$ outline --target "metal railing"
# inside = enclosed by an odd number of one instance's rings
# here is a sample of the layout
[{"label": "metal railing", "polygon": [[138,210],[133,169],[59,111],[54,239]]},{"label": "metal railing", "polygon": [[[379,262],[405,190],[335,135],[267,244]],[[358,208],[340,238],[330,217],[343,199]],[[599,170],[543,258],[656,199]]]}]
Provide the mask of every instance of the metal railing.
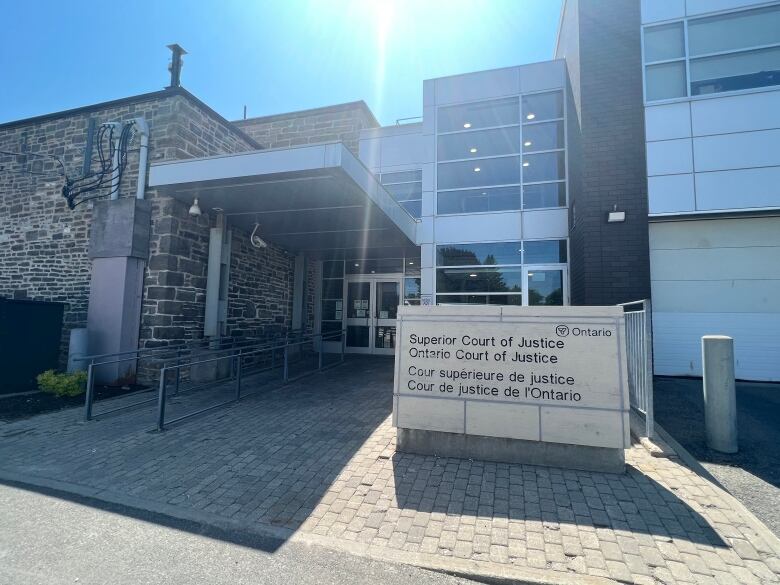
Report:
[{"label": "metal railing", "polygon": [[625,328],[627,347],[627,363],[630,406],[644,417],[645,423],[645,433],[648,438],[652,438],[654,433],[652,336],[652,313],[650,300],[645,299],[639,301],[618,304],[624,309],[625,317]]},{"label": "metal railing", "polygon": [[[279,343],[278,339],[271,341],[260,341],[255,337],[239,337],[232,336],[226,337],[201,339],[174,346],[147,348],[112,353],[75,356],[78,362],[87,363],[87,380],[85,396],[85,420],[89,421],[96,416],[101,416],[129,409],[156,401],[154,397],[112,408],[98,413],[94,413],[96,369],[102,367],[144,360],[154,361],[156,372],[159,365],[174,362],[178,365],[190,362],[194,356],[201,357],[205,354],[217,354],[232,351],[241,348],[275,344]],[[153,391],[154,386],[122,395],[126,397]],[[286,338],[299,334],[295,331],[287,334]],[[176,382],[177,392],[181,379],[177,378]]]},{"label": "metal railing", "polygon": [[[301,335],[299,340],[265,347],[245,347],[237,348],[224,355],[195,360],[180,364],[166,365],[161,368],[157,396],[157,429],[162,432],[167,424],[172,424],[238,401],[242,398],[260,392],[260,387],[249,393],[242,394],[242,380],[251,373],[245,370],[246,364],[252,357],[255,361],[264,354],[270,353],[270,359],[259,360],[260,366],[251,370],[252,375],[282,367],[282,379],[285,384],[316,372],[320,372],[343,363],[345,355],[346,329],[333,332]],[[233,382],[233,394],[230,398],[194,411],[166,420],[166,406],[168,398],[169,377],[173,378],[174,382],[180,378],[182,369],[205,364],[217,364],[225,360],[229,360],[231,374],[230,378],[212,382],[216,386]],[[291,348],[301,348],[309,343],[320,346],[315,348],[317,355],[317,367],[293,377],[290,376]],[[340,340],[339,360],[324,366],[324,351],[322,343],[329,340]],[[282,353],[282,364],[276,363],[276,353]],[[178,388],[174,393],[178,393]]]}]

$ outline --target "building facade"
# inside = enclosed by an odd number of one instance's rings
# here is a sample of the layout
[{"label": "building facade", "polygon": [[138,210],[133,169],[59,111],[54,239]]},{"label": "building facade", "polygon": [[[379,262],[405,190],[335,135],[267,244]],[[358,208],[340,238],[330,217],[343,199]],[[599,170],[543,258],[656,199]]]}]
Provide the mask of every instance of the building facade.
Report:
[{"label": "building facade", "polygon": [[[656,374],[700,375],[699,337],[710,332],[735,336],[739,378],[780,380],[778,284],[780,280],[778,172],[778,4],[735,0],[701,1],[565,0],[553,60],[424,81],[420,121],[381,127],[363,101],[229,122],[180,87],[0,126],[0,295],[66,303],[62,350],[64,363],[69,329],[89,327],[92,352],[173,345],[202,337],[244,336],[271,340],[296,330],[326,334],[325,350],[393,355],[397,307],[401,304],[606,305],[653,298]],[[50,155],[58,156],[70,178],[87,173],[99,163],[93,144],[96,125],[143,117],[150,126],[148,186],[141,190],[150,206],[148,246],[140,255],[139,315],[108,332],[92,327],[99,295],[111,296],[111,280],[99,276],[89,238],[102,209],[119,205],[114,201],[88,202],[70,211],[60,195],[63,179]],[[131,152],[120,186],[123,198],[136,191],[139,157]]]},{"label": "building facade", "polygon": [[654,354],[657,374],[701,376],[700,336],[707,334],[725,334],[734,337],[737,378],[780,381],[780,154],[780,3],[738,0],[661,2],[642,0],[643,66],[648,185],[650,258],[655,337]]}]

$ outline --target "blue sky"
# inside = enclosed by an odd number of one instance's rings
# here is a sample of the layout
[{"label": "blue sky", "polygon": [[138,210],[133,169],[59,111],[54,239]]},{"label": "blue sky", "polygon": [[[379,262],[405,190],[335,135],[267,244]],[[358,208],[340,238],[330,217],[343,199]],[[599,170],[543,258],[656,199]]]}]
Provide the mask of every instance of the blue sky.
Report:
[{"label": "blue sky", "polygon": [[251,117],[364,99],[382,124],[393,124],[396,119],[422,115],[422,79],[550,59],[553,52],[561,0],[299,0],[143,1],[114,3],[58,0],[5,3],[3,10],[4,31],[0,38],[0,123],[160,89],[168,84],[166,45],[176,41],[187,50],[181,84],[230,120],[240,118],[245,104]]}]

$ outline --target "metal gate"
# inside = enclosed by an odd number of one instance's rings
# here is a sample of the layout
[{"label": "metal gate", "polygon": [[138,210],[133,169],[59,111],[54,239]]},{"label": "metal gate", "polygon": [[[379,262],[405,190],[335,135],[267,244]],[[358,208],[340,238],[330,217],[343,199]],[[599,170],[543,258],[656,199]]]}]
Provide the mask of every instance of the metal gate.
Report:
[{"label": "metal gate", "polygon": [[653,397],[652,325],[651,301],[646,299],[618,305],[624,308],[625,318],[625,328],[627,344],[627,358],[630,405],[632,409],[640,414],[645,419],[645,436],[652,439],[654,432]]}]

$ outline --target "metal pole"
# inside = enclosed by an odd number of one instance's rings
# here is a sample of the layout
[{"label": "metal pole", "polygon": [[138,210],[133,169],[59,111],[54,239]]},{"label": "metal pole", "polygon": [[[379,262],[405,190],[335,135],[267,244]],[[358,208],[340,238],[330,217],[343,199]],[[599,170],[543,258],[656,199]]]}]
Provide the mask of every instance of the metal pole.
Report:
[{"label": "metal pole", "polygon": [[320,335],[319,333],[320,341],[318,348],[318,370],[322,370],[323,364],[323,350],[324,338],[321,333]]},{"label": "metal pole", "polygon": [[345,350],[346,338],[346,334],[345,330],[341,330],[341,361],[343,364],[345,357]]},{"label": "metal pole", "polygon": [[646,374],[647,384],[646,389],[647,393],[646,406],[646,431],[649,439],[654,437],[654,381],[652,320],[652,307],[651,300],[646,300],[644,304],[645,306],[645,333],[646,355]]},{"label": "metal pole", "polygon": [[181,368],[179,367],[181,364],[181,349],[178,349],[177,352],[176,370],[175,385],[174,395],[178,394],[179,390],[180,382],[180,376]]},{"label": "metal pole", "polygon": [[284,364],[283,373],[284,383],[288,382],[289,378],[289,371],[288,348],[289,346],[285,345],[284,350]]},{"label": "metal pole", "polygon": [[158,396],[158,420],[157,425],[158,431],[164,431],[165,404],[166,399],[165,392],[165,387],[166,369],[164,366],[160,371],[160,376]]},{"label": "metal pole", "polygon": [[90,421],[92,417],[92,408],[94,388],[94,358],[88,366],[87,382],[85,404],[85,420]]},{"label": "metal pole", "polygon": [[240,350],[237,356],[236,365],[236,370],[235,393],[235,397],[236,401],[240,401],[241,387],[241,355]]}]

